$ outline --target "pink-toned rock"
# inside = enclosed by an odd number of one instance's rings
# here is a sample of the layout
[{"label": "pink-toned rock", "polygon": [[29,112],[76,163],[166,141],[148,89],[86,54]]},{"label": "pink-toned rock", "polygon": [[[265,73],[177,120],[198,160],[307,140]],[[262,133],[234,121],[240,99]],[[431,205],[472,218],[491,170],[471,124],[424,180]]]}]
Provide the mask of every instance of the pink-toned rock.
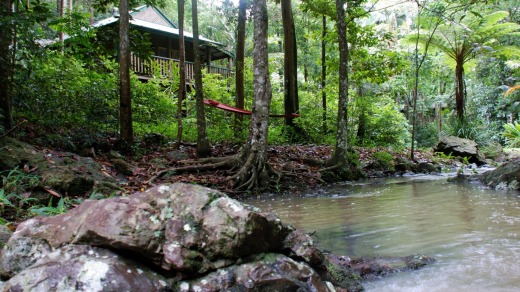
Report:
[{"label": "pink-toned rock", "polygon": [[3,284],[2,291],[151,291],[171,291],[166,279],[152,271],[148,268],[135,262],[125,259],[114,253],[104,249],[86,246],[78,246],[70,245],[56,250],[44,256],[34,264],[16,275]]},{"label": "pink-toned rock", "polygon": [[[341,262],[336,262],[315,247],[309,235],[281,222],[277,216],[261,212],[256,208],[238,202],[217,191],[196,185],[180,184],[163,185],[126,197],[111,198],[97,201],[87,200],[74,209],[65,214],[52,217],[37,217],[21,223],[6,244],[0,256],[0,276],[9,281],[4,284],[13,289],[46,291],[68,279],[66,284],[95,291],[89,288],[105,278],[96,273],[88,274],[93,284],[85,284],[86,278],[79,282],[75,280],[89,264],[115,271],[112,285],[104,286],[98,291],[154,291],[163,289],[162,282],[153,277],[140,278],[142,289],[122,272],[127,262],[135,262],[135,266],[148,266],[177,285],[178,290],[197,291],[241,290],[262,291],[284,291],[291,290],[314,291],[339,291],[343,288],[353,291],[360,291],[359,277]],[[89,248],[111,251],[131,260],[106,262],[102,259],[93,262]],[[60,291],[75,290],[70,286],[64,286]]]},{"label": "pink-toned rock", "polygon": [[263,254],[251,259],[246,263],[231,266],[212,273],[192,281],[183,281],[177,284],[176,291],[284,291],[334,291],[332,284],[322,281],[317,273],[307,264],[303,262],[298,262],[288,257],[278,254]]},{"label": "pink-toned rock", "polygon": [[25,268],[31,265],[43,255],[57,248],[70,244],[82,244],[102,247],[133,253],[165,272],[173,274],[186,273],[191,275],[204,273],[229,264],[241,257],[256,253],[281,251],[283,244],[283,240],[292,228],[281,223],[277,216],[265,214],[228,197],[222,193],[200,186],[185,184],[160,185],[144,192],[134,194],[128,197],[119,197],[96,201],[88,200],[66,214],[52,217],[37,217],[22,223],[7,243],[0,261],[0,272],[3,277],[10,277]]}]

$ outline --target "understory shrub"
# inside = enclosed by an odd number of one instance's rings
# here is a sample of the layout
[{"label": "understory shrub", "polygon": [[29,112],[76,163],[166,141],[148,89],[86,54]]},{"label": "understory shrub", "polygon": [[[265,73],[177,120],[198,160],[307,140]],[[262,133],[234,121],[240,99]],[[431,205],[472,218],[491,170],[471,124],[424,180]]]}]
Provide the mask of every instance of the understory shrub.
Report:
[{"label": "understory shrub", "polygon": [[380,96],[370,107],[370,112],[367,116],[365,127],[365,136],[360,146],[377,146],[402,148],[410,143],[410,134],[408,130],[408,123],[405,117],[398,109],[394,100],[384,96]]},{"label": "understory shrub", "polygon": [[504,130],[502,133],[503,137],[505,138],[505,142],[508,147],[512,148],[516,148],[520,147],[520,124],[517,122],[513,123],[510,123],[504,124]]},{"label": "understory shrub", "polygon": [[394,170],[394,166],[393,157],[390,153],[383,151],[381,152],[375,152],[373,156],[374,160],[374,163],[381,169],[383,169]]},{"label": "understory shrub", "polygon": [[437,129],[435,123],[425,123],[427,124],[420,125],[416,127],[415,139],[417,143],[417,147],[422,148],[430,148],[435,146],[438,142],[438,134]]}]

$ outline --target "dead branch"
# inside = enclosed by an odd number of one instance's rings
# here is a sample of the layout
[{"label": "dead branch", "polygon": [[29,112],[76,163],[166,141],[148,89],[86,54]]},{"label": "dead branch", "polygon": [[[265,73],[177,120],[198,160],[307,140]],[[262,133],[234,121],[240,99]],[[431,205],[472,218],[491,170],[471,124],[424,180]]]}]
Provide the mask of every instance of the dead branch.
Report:
[{"label": "dead branch", "polygon": [[24,123],[28,121],[24,119],[25,120],[23,120],[19,123],[7,131],[2,135],[0,135],[0,138],[3,138],[7,136],[11,133],[18,127]]}]

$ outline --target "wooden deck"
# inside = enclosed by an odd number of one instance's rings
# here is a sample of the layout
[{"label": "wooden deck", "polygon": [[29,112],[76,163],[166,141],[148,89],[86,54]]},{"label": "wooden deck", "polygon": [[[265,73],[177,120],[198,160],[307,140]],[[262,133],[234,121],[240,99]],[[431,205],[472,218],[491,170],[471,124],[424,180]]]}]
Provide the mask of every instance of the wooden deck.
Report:
[{"label": "wooden deck", "polygon": [[[131,69],[138,75],[140,79],[149,79],[160,76],[170,78],[175,78],[174,73],[177,74],[179,60],[156,56],[152,56],[152,60],[144,60],[133,54],[131,56]],[[229,78],[235,76],[235,71],[226,68],[214,66],[203,65],[202,67],[207,73],[218,74],[222,76],[222,78]],[[194,79],[194,66],[193,62],[186,62],[186,80],[190,85]]]}]

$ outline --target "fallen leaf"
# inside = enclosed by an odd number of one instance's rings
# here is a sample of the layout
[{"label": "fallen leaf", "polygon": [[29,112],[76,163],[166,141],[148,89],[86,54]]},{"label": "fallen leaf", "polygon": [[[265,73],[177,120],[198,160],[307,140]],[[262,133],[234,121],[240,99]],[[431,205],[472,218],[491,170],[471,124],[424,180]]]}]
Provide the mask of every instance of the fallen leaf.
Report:
[{"label": "fallen leaf", "polygon": [[47,192],[57,197],[61,197],[61,195],[57,192],[51,189],[45,188],[44,188]]}]

